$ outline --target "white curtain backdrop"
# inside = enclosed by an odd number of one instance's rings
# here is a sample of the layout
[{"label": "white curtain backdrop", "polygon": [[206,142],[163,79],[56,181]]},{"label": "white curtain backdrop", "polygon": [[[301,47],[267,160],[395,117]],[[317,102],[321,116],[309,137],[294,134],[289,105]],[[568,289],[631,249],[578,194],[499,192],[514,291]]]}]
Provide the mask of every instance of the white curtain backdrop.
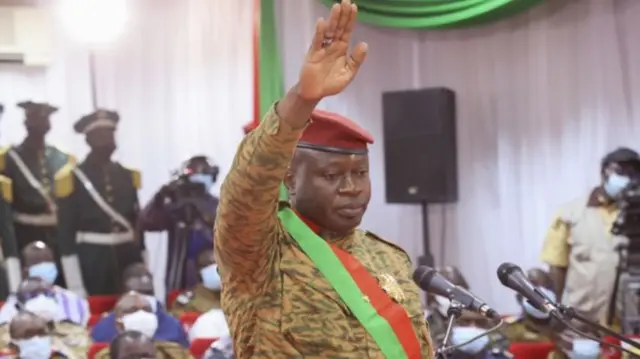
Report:
[{"label": "white curtain backdrop", "polygon": [[[143,187],[139,194],[143,205],[155,191],[170,179],[170,172],[193,154],[209,155],[221,168],[219,184],[230,166],[236,148],[242,136],[241,126],[252,119],[252,1],[223,1],[189,0],[172,1],[142,0],[132,2],[130,25],[123,37],[109,49],[96,52],[97,101],[99,106],[117,110],[122,117],[118,131],[118,150],[114,157],[125,165],[141,169],[143,176]],[[8,108],[1,125],[2,144],[19,143],[24,135],[22,121],[23,115],[13,104],[24,99],[43,100],[60,106],[61,110],[55,115],[49,141],[83,158],[88,150],[83,137],[73,133],[72,125],[82,115],[92,112],[88,52],[68,39],[60,30],[55,33],[56,54],[54,63],[46,69],[37,69],[0,65],[0,101]],[[164,294],[163,280],[166,256],[166,235],[146,235],[157,292],[161,298]]]},{"label": "white curtain backdrop", "polygon": [[[477,294],[504,312],[518,310],[513,294],[501,286],[495,275],[497,266],[506,260],[527,268],[541,265],[538,258],[545,231],[559,205],[590,190],[598,181],[599,160],[608,151],[622,144],[638,148],[640,129],[640,46],[636,34],[640,33],[640,2],[636,0],[598,0],[566,1],[554,0],[530,13],[491,26],[466,30],[442,31],[403,31],[359,26],[355,38],[369,43],[369,57],[358,78],[344,94],[323,101],[321,107],[349,116],[370,130],[379,141],[371,148],[372,178],[375,193],[363,226],[400,245],[417,258],[422,252],[421,212],[418,206],[385,204],[384,189],[381,102],[381,91],[440,86],[450,87],[458,93],[458,157],[460,201],[456,204],[433,208],[431,212],[431,233],[437,263],[458,265]],[[311,36],[315,19],[327,14],[326,8],[314,0],[299,0],[291,7],[288,0],[279,0],[279,28],[287,85],[293,84]]]}]

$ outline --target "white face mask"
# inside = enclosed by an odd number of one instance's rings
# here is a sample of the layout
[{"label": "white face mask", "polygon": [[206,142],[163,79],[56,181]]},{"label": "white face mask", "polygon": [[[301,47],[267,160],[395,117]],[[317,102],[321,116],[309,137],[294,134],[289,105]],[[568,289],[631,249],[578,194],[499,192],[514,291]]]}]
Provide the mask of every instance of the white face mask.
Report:
[{"label": "white face mask", "polygon": [[51,338],[48,336],[36,336],[28,339],[16,340],[11,341],[19,348],[19,359],[45,359],[51,357],[52,347]]},{"label": "white face mask", "polygon": [[53,321],[59,319],[61,316],[61,309],[56,300],[43,294],[39,295],[26,301],[25,304],[25,310],[29,311],[49,321]]},{"label": "white face mask", "polygon": [[121,319],[122,324],[125,330],[130,331],[138,331],[152,339],[158,327],[158,319],[155,314],[143,310],[139,310],[129,314],[124,315]]},{"label": "white face mask", "polygon": [[573,340],[572,350],[568,356],[572,359],[595,359],[599,357],[601,353],[600,344],[597,342],[589,339],[577,338]]},{"label": "white face mask", "polygon": [[216,263],[208,266],[201,269],[200,274],[202,279],[202,283],[205,288],[215,291],[219,291],[221,288],[221,280],[217,270],[218,267]]},{"label": "white face mask", "polygon": [[[459,345],[484,332],[484,330],[480,328],[476,327],[470,327],[462,326],[453,328],[452,333],[451,340],[453,345]],[[470,354],[476,354],[481,352],[489,343],[489,336],[484,336],[474,340],[474,341],[459,348],[459,350],[465,353]]]}]

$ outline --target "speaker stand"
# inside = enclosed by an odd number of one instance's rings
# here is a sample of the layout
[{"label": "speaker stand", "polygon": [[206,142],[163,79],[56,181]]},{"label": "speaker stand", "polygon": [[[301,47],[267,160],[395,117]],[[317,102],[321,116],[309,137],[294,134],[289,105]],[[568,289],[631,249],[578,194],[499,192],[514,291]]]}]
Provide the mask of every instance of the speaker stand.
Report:
[{"label": "speaker stand", "polygon": [[422,221],[423,233],[423,255],[419,259],[419,264],[431,267],[435,266],[434,259],[431,248],[430,236],[429,213],[429,202],[421,202]]}]

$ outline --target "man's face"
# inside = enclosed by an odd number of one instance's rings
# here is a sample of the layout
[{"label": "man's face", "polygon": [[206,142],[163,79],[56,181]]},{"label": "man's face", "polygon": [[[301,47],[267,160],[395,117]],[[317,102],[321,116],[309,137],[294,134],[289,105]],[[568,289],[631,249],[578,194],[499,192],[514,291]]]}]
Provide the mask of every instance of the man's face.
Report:
[{"label": "man's face", "polygon": [[491,321],[487,318],[478,313],[466,310],[462,310],[462,315],[456,321],[456,326],[463,327],[472,327],[479,328],[485,330],[491,329],[492,325]]},{"label": "man's face", "polygon": [[291,170],[285,181],[292,198],[293,206],[310,220],[324,229],[339,234],[343,234],[357,227],[361,222],[371,196],[371,186],[369,174],[369,162],[368,155],[355,155],[341,154],[303,149],[298,149],[293,162]]},{"label": "man's face", "polygon": [[49,117],[41,116],[30,116],[25,119],[25,126],[28,134],[38,136],[45,136],[49,132],[51,127]]},{"label": "man's face", "polygon": [[129,293],[122,297],[114,309],[114,311],[116,318],[116,322],[119,330],[123,331],[122,317],[142,310],[147,312],[152,313],[151,305],[147,299],[141,295],[134,293]]},{"label": "man's face", "polygon": [[42,318],[34,315],[24,315],[13,320],[10,325],[10,335],[12,340],[20,340],[29,339],[36,336],[44,336],[48,333],[46,321]]},{"label": "man's face", "polygon": [[44,247],[33,247],[28,249],[24,253],[24,266],[28,267],[45,262],[54,262],[53,252],[48,248]]},{"label": "man's face", "polygon": [[115,129],[111,128],[103,127],[99,127],[101,128],[96,128],[87,133],[86,138],[87,142],[92,150],[102,152],[109,155],[113,153],[116,148],[115,133]]},{"label": "man's face", "polygon": [[125,339],[121,344],[118,353],[115,353],[117,358],[122,359],[139,359],[156,358],[156,349],[152,341],[147,338],[137,340],[129,340]]}]

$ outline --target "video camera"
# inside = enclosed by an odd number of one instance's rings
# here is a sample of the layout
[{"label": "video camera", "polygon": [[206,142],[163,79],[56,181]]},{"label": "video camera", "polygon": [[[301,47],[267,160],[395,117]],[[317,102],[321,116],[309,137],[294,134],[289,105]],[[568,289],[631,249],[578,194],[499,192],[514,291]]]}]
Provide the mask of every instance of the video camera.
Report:
[{"label": "video camera", "polygon": [[617,206],[619,209],[619,213],[611,228],[611,234],[618,236],[623,236],[628,238],[628,242],[619,249],[626,251],[627,262],[627,266],[640,269],[640,180],[635,179],[622,192],[617,202]]},{"label": "video camera", "polygon": [[206,213],[207,199],[207,193],[204,184],[200,183],[191,182],[188,174],[180,174],[159,192],[159,199],[163,205],[167,207],[173,218],[178,222],[184,223],[187,226],[192,226],[198,219],[206,222],[204,213]]}]

